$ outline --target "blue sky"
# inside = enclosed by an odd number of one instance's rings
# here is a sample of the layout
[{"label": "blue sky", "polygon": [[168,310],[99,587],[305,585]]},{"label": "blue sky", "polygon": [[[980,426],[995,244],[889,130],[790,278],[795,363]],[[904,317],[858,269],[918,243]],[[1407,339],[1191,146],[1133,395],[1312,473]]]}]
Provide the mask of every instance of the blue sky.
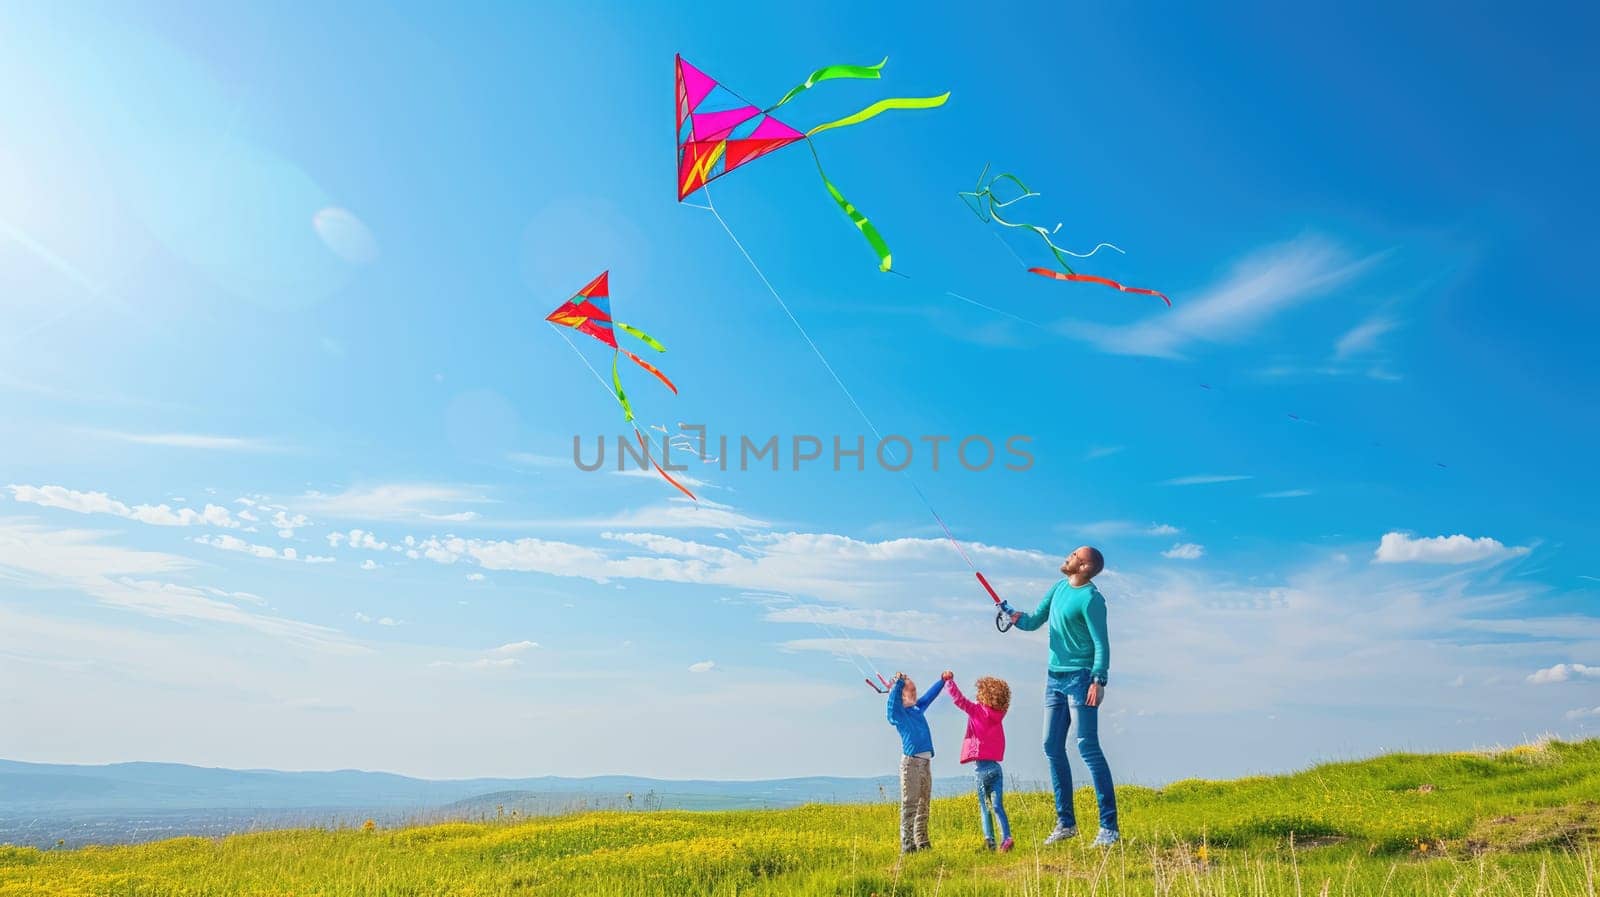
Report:
[{"label": "blue sky", "polygon": [[[614,312],[665,342],[675,398],[637,370],[624,372],[644,424],[704,423],[715,434],[857,436],[865,425],[712,215],[674,202],[669,63],[677,52],[748,97],[775,98],[819,65],[889,59],[883,81],[823,83],[784,108],[804,128],[886,97],[952,93],[942,110],[896,114],[816,138],[830,178],[881,227],[906,278],[884,276],[799,147],[778,152],[712,185],[716,208],[883,432],[1032,437],[1027,472],[913,468],[915,480],[1003,592],[1030,603],[1052,582],[1059,557],[1086,540],[1105,548],[1115,654],[1104,740],[1121,777],[1147,781],[1280,769],[1387,748],[1463,747],[1600,726],[1600,572],[1593,464],[1600,380],[1591,356],[1596,130],[1577,113],[1596,88],[1593,10],[1512,17],[1452,8],[1346,11],[996,8],[984,17],[833,3],[778,15],[713,3],[691,18],[664,7],[270,10],[108,6],[14,11],[0,29],[0,583],[0,756],[56,762],[156,759],[228,766],[387,769],[428,776],[624,773],[724,777],[883,773],[898,744],[856,667],[1006,675],[1017,688],[1010,768],[1035,779],[1042,639],[993,631],[986,599],[903,477],[881,472],[695,470],[697,508],[654,477],[580,472],[569,461],[573,436],[624,433],[615,406],[542,317],[602,269],[610,269]],[[987,164],[1022,175],[1041,196],[1016,207],[1071,247],[1119,244],[1079,269],[1165,290],[1175,305],[1027,276],[1010,252],[1044,265],[1041,247],[978,222],[956,199]],[[954,773],[959,713],[934,712],[941,775]]]}]

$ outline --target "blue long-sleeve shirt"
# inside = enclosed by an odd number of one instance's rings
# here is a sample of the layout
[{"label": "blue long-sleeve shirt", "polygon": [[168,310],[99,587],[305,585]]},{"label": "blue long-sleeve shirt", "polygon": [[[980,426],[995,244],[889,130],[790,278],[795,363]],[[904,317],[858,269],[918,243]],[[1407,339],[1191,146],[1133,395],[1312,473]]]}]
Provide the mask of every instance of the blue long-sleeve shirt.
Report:
[{"label": "blue long-sleeve shirt", "polygon": [[931,733],[925,718],[925,711],[943,689],[944,682],[942,678],[909,708],[903,702],[905,679],[897,679],[890,690],[887,708],[887,718],[889,723],[895,726],[902,740],[903,753],[908,756],[926,752],[931,754],[933,750]]},{"label": "blue long-sleeve shirt", "polygon": [[1035,630],[1049,621],[1050,672],[1089,670],[1094,680],[1104,683],[1107,679],[1110,654],[1105,601],[1092,582],[1076,588],[1063,578],[1047,592],[1038,606],[1031,614],[1023,614],[1015,627],[1027,631]]}]

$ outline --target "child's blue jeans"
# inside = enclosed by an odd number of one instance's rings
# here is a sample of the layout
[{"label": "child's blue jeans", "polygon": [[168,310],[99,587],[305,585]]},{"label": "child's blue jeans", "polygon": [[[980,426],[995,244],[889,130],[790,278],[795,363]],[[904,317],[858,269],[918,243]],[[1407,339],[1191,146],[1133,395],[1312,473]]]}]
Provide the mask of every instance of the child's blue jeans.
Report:
[{"label": "child's blue jeans", "polygon": [[980,760],[975,763],[974,770],[977,784],[980,807],[982,830],[985,838],[991,841],[995,839],[991,809],[999,824],[1001,841],[1011,836],[1008,818],[1004,806],[1004,795],[1003,772],[999,761]]}]

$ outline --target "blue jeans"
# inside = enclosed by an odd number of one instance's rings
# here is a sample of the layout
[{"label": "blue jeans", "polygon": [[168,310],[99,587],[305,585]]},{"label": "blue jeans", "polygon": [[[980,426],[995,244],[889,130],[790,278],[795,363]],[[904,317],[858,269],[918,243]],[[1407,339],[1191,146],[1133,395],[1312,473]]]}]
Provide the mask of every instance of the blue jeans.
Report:
[{"label": "blue jeans", "polygon": [[1008,818],[1003,804],[1004,796],[1003,772],[999,761],[980,760],[975,763],[974,769],[980,804],[981,824],[984,837],[991,841],[995,840],[991,810],[999,823],[1001,840],[1010,838],[1011,834]]},{"label": "blue jeans", "polygon": [[1089,772],[1097,798],[1100,828],[1119,831],[1113,779],[1098,740],[1098,708],[1087,706],[1087,692],[1091,679],[1089,670],[1081,670],[1064,673],[1050,672],[1046,683],[1044,731],[1044,751],[1049,763],[1059,826],[1076,826],[1071,774],[1066,747],[1067,732],[1072,721],[1073,707],[1078,711],[1077,745],[1080,756]]}]

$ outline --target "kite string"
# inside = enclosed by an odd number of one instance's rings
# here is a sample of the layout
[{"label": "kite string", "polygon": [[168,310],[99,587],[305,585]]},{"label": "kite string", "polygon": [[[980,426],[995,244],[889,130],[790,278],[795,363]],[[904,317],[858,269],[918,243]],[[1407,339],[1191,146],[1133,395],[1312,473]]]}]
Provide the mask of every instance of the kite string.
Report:
[{"label": "kite string", "polygon": [[[606,393],[615,399],[615,393],[612,388],[571,340],[567,334],[565,328],[552,324],[552,328],[559,334],[590,371]],[[636,422],[629,420],[628,422],[638,436],[648,442]]]},{"label": "kite string", "polygon": [[[848,647],[850,653],[846,655],[850,661],[865,678],[867,672],[855,658],[856,655],[870,667],[873,675],[881,679],[881,673],[869,657],[857,647],[856,642],[841,630],[837,630],[837,635],[842,638]],[[611,390],[604,379],[572,341],[563,328],[551,325],[563,339],[589,370],[603,390],[610,394]],[[730,527],[745,547],[757,551],[741,528],[736,525]],[[823,630],[825,634],[832,636],[825,624],[820,621],[815,621],[817,626]],[[637,434],[639,431],[638,424],[629,421]],[[782,593],[787,598],[794,599],[786,593]],[[958,552],[961,548],[957,543]]]},{"label": "kite string", "polygon": [[[704,190],[708,209],[787,316],[855,410],[876,438],[880,446],[885,442],[881,432],[847,386],[755,260],[716,208],[708,186]],[[976,567],[967,553],[916,481],[909,473],[907,465],[900,470],[925,507],[938,523],[965,563],[976,572]]]}]

